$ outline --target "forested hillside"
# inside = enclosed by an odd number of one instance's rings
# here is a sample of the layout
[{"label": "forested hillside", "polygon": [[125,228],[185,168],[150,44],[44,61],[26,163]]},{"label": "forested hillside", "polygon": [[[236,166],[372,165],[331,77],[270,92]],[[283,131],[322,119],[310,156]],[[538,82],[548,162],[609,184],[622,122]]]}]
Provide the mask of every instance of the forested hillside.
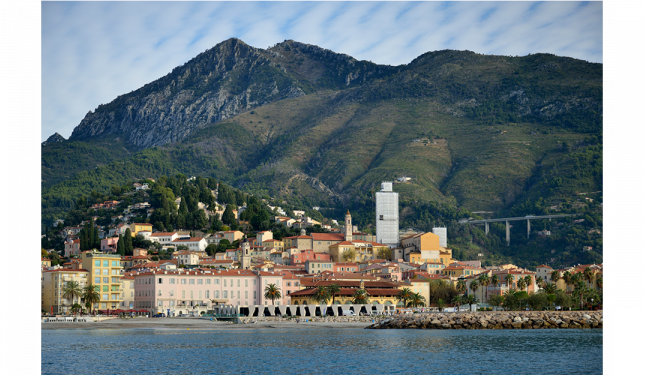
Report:
[{"label": "forested hillside", "polygon": [[[343,209],[355,210],[358,224],[367,227],[373,224],[373,195],[381,181],[410,176],[410,181],[394,185],[400,194],[402,225],[425,230],[439,224],[447,225],[456,250],[470,257],[484,254],[485,259],[525,259],[530,262],[599,260],[602,256],[602,235],[577,232],[579,225],[554,229],[554,236],[521,242],[520,226],[513,227],[512,244],[508,248],[495,227],[485,239],[479,229],[456,224],[459,219],[480,211],[493,212],[492,216],[569,212],[590,216],[586,223],[602,230],[602,65],[546,54],[517,57],[483,55],[468,51],[436,51],[423,54],[409,64],[395,67],[374,64],[294,41],[286,41],[266,50],[250,47],[238,40],[227,40],[163,77],[90,112],[67,141],[43,145],[43,225],[70,211],[79,197],[94,192],[103,193],[130,180],[182,174],[216,178],[255,196],[268,196],[307,209],[319,205],[326,216],[342,219]],[[582,246],[592,246],[594,250],[582,252]]]}]

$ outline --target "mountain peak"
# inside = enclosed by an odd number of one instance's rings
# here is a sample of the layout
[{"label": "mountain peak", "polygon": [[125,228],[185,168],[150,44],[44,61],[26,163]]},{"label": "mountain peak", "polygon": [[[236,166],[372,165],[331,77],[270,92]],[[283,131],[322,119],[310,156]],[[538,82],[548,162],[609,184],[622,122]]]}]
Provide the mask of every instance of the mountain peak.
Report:
[{"label": "mountain peak", "polygon": [[40,145],[45,146],[46,144],[53,143],[57,143],[66,141],[66,139],[57,132],[54,133],[54,134],[49,137],[46,141],[42,142],[42,144]]}]

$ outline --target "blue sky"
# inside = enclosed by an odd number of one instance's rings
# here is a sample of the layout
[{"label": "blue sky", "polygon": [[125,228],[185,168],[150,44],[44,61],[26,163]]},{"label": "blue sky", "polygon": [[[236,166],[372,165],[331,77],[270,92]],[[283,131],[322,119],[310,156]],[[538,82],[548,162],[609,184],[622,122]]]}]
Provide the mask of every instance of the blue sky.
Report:
[{"label": "blue sky", "polygon": [[57,131],[67,139],[87,112],[168,73],[200,53],[231,37],[236,37],[255,47],[266,48],[287,39],[313,44],[363,60],[392,65],[406,64],[422,53],[444,49],[472,50],[479,53],[522,56],[530,53],[545,52],[596,62],[603,62],[602,2],[42,2],[42,141]]}]

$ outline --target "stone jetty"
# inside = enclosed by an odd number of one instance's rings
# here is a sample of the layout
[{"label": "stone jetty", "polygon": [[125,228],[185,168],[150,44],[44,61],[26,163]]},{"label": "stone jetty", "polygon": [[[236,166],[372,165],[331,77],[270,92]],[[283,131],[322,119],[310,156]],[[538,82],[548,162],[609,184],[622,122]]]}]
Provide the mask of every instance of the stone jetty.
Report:
[{"label": "stone jetty", "polygon": [[583,311],[579,312],[573,311],[562,312],[544,311],[510,311],[506,312],[480,312],[403,314],[381,319],[365,329],[555,329],[578,328],[603,328],[603,316],[602,311]]}]

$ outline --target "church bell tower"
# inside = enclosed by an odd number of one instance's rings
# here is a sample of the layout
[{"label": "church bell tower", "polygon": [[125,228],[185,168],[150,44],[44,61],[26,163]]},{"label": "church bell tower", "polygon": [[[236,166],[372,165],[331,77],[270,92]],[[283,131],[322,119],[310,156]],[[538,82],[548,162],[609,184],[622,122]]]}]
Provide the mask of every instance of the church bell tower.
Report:
[{"label": "church bell tower", "polygon": [[345,216],[345,224],[344,228],[345,234],[344,232],[345,237],[345,241],[349,241],[351,242],[353,238],[352,239],[353,228],[351,216],[348,210]]}]

